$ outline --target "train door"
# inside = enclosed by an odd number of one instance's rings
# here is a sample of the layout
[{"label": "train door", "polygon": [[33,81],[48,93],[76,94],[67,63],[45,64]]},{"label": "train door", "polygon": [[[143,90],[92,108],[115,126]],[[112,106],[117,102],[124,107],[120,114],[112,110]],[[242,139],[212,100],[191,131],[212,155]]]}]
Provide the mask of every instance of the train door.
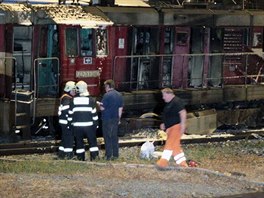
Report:
[{"label": "train door", "polygon": [[35,82],[34,87],[36,94],[36,98],[57,97],[58,95],[59,67],[59,62],[58,55],[59,57],[58,38],[58,34],[56,25],[41,25],[35,26],[34,33],[34,40],[35,38],[34,47],[34,70]]},{"label": "train door", "polygon": [[161,78],[161,87],[170,87],[172,84],[172,70],[173,72],[172,65],[172,58],[174,58],[170,55],[174,53],[173,52],[174,36],[175,32],[173,27],[168,26],[164,28],[161,35],[162,35],[161,41],[162,41],[160,48],[162,54],[165,54],[169,56],[163,56],[161,60],[161,70],[162,70],[160,78]]},{"label": "train door", "polygon": [[181,54],[189,54],[190,50],[190,31],[191,33],[190,27],[176,27],[175,30],[174,50],[174,54],[180,54],[174,56],[172,66],[173,64],[172,79],[172,86],[175,88],[186,88],[188,84],[188,73],[189,57]]},{"label": "train door", "polygon": [[[222,82],[222,65],[223,57],[219,55],[212,55],[210,58],[210,65],[208,79],[209,77],[208,84],[211,86],[216,87],[221,86]],[[223,51],[223,43],[222,45],[223,32],[222,28],[213,28],[211,29],[210,44],[210,53],[222,53]]]},{"label": "train door", "polygon": [[139,89],[145,89],[158,88],[159,84],[158,80],[159,76],[159,62],[157,61],[157,57],[154,56],[157,52],[159,48],[159,31],[158,27],[137,27],[133,29],[133,39],[132,54],[137,56],[131,60],[132,67],[131,72],[131,81],[135,83],[132,84],[132,88]]},{"label": "train door", "polygon": [[201,87],[206,86],[207,83],[206,78],[207,80],[208,67],[209,61],[207,56],[201,55],[209,52],[209,42],[208,40],[210,35],[208,35],[210,29],[202,27],[193,27],[191,33],[191,54],[197,54],[194,56],[190,56],[189,69],[189,75],[190,79],[189,86],[192,87]]}]

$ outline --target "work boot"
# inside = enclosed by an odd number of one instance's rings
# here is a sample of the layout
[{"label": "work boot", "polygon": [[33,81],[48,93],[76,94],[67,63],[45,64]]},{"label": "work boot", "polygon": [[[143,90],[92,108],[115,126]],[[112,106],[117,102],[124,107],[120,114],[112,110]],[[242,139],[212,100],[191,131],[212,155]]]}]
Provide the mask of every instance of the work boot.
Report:
[{"label": "work boot", "polygon": [[99,158],[98,155],[99,157],[99,152],[97,151],[92,151],[94,152],[90,152],[90,161],[91,161],[95,160]]},{"label": "work boot", "polygon": [[162,170],[163,170],[167,169],[169,164],[168,160],[162,158],[158,160],[156,164],[157,169]]},{"label": "work boot", "polygon": [[77,159],[81,161],[85,161],[85,153],[78,153],[77,155]]},{"label": "work boot", "polygon": [[65,156],[64,151],[60,150],[58,152],[58,158],[60,159],[64,159]]},{"label": "work boot", "polygon": [[73,152],[65,152],[65,156],[64,159],[69,160],[73,158]]}]

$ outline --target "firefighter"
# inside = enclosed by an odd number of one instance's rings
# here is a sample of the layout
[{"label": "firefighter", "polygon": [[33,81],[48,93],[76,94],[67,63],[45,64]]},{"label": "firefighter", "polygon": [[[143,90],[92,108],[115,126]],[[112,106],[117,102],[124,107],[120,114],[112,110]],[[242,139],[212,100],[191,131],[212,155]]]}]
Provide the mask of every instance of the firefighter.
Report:
[{"label": "firefighter", "polygon": [[98,118],[95,100],[89,95],[87,88],[87,84],[83,81],[79,81],[76,85],[76,89],[77,95],[74,97],[70,106],[69,116],[69,120],[71,123],[76,140],[76,154],[78,160],[85,161],[85,146],[83,140],[85,138],[87,138],[89,144],[90,158],[91,161],[97,158],[99,154],[99,150],[97,145],[96,130],[98,126]]},{"label": "firefighter", "polygon": [[61,158],[72,158],[73,156],[73,143],[74,139],[72,131],[70,128],[68,120],[68,113],[70,105],[72,99],[75,94],[75,82],[71,81],[68,81],[65,85],[64,90],[64,94],[61,96],[60,100],[60,104],[58,109],[59,123],[61,127],[62,133],[61,145],[59,147],[58,157]]},{"label": "firefighter", "polygon": [[165,88],[161,90],[162,96],[166,104],[163,111],[163,122],[160,126],[161,129],[166,131],[167,135],[167,139],[164,148],[161,158],[158,160],[156,164],[158,168],[163,169],[168,167],[171,156],[175,159],[176,164],[182,167],[188,167],[186,162],[186,158],[180,144],[180,140],[182,135],[185,131],[186,127],[186,119],[187,113],[184,106],[182,101],[174,95],[173,90],[169,88]]}]

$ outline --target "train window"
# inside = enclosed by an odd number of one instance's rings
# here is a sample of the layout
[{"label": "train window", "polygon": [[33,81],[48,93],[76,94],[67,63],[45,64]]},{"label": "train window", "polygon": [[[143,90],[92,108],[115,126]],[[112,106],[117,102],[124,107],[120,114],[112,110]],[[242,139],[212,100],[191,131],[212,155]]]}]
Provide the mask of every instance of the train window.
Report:
[{"label": "train window", "polygon": [[171,27],[166,27],[165,31],[164,40],[164,52],[168,54],[168,53],[172,53],[173,51],[173,31]]},{"label": "train window", "polygon": [[92,39],[93,41],[92,33],[92,29],[81,29],[80,32],[81,48],[81,56],[91,56],[93,54],[92,47]]},{"label": "train window", "polygon": [[138,28],[134,30],[134,50],[133,50],[135,54],[155,54],[158,48],[159,43],[157,42],[158,40],[158,36],[159,32],[157,28],[148,28],[142,27],[144,28]]},{"label": "train window", "polygon": [[96,42],[97,50],[96,48],[97,55],[107,55],[107,33],[106,29],[97,29],[96,32]]},{"label": "train window", "polygon": [[178,32],[176,33],[177,45],[186,45],[187,43],[188,37],[188,33],[186,32]]},{"label": "train window", "polygon": [[66,50],[67,56],[72,57],[74,57],[78,55],[78,47],[77,43],[78,45],[77,29],[75,28],[67,28],[66,31]]},{"label": "train window", "polygon": [[253,37],[253,45],[251,45],[255,48],[261,48],[262,46],[262,32],[254,32]]}]

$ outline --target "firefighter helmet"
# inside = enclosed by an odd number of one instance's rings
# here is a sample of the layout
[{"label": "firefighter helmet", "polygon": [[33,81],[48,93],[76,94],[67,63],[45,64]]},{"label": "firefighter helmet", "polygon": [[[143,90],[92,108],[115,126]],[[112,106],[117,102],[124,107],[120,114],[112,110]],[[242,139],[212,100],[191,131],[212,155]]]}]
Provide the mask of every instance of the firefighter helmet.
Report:
[{"label": "firefighter helmet", "polygon": [[77,92],[81,95],[87,95],[85,96],[89,95],[89,93],[87,89],[87,83],[83,81],[79,81],[76,85]]},{"label": "firefighter helmet", "polygon": [[65,92],[69,92],[75,89],[75,82],[71,81],[68,81],[65,85],[64,90]]}]

